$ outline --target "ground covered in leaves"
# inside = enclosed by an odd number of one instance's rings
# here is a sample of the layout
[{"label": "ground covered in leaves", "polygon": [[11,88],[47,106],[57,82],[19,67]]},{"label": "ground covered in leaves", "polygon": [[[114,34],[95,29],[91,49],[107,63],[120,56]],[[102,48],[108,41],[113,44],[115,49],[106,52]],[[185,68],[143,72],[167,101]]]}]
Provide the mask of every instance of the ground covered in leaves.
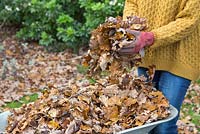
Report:
[{"label": "ground covered in leaves", "polygon": [[[0,85],[0,105],[2,106],[5,102],[9,102],[13,100],[19,100],[22,96],[30,94],[37,92],[49,86],[53,85],[59,88],[63,88],[68,82],[77,72],[77,67],[80,63],[79,57],[74,55],[70,52],[67,51],[58,53],[49,53],[41,47],[39,47],[37,43],[25,43],[17,41],[13,35],[9,33],[9,36],[4,36],[4,38],[1,38],[0,59],[0,78],[1,76]],[[2,34],[6,34],[2,30],[1,36]]]},{"label": "ground covered in leaves", "polygon": [[[50,87],[54,87],[57,89],[63,89],[71,82],[74,77],[78,78],[82,78],[85,72],[84,68],[80,66],[80,56],[75,55],[68,51],[57,53],[51,53],[46,51],[41,47],[38,46],[37,43],[29,43],[19,42],[12,33],[8,33],[11,31],[1,31],[0,48],[0,72],[1,76],[0,83],[0,102],[1,112],[12,107],[20,107],[24,103],[28,103],[37,99],[46,89]],[[180,133],[187,133],[189,134],[194,133],[198,133],[198,127],[200,123],[200,119],[199,115],[200,109],[200,104],[199,100],[200,92],[198,84],[195,84],[191,86],[187,95],[182,109],[180,121],[178,122]],[[55,128],[56,122],[50,122],[50,126],[54,126]],[[95,81],[91,78],[89,81],[91,83]]]}]

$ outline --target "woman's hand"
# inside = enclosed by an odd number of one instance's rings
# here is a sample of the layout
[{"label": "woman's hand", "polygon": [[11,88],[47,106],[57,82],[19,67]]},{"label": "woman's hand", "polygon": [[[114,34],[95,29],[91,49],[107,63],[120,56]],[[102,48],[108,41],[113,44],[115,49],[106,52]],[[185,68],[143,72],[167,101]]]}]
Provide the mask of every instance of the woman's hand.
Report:
[{"label": "woman's hand", "polygon": [[143,32],[132,30],[127,29],[126,31],[129,35],[130,34],[134,35],[136,39],[133,43],[125,45],[120,51],[119,49],[119,53],[122,54],[133,54],[137,53],[143,48],[147,46],[149,46],[153,44],[154,40],[154,34],[151,32]]}]

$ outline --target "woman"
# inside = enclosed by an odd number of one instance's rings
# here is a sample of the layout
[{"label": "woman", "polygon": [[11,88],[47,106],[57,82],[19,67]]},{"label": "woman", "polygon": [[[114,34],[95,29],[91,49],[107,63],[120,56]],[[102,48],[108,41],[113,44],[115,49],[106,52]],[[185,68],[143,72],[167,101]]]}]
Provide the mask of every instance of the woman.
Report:
[{"label": "woman", "polygon": [[[200,75],[200,0],[126,0],[124,10],[123,18],[126,19],[127,16],[134,15],[146,18],[148,25],[146,32],[140,32],[132,30],[126,30],[136,36],[136,40],[135,44],[130,45],[123,48],[120,52],[123,54],[131,54],[139,52],[142,48],[146,47],[145,50],[145,56],[141,65],[138,71],[139,75],[146,74],[146,68],[150,65],[156,65],[156,71],[153,82],[154,82],[157,89],[161,90],[168,100],[169,100],[170,104],[177,108],[179,112],[187,90],[190,84],[191,80],[196,80]],[[177,118],[169,122],[160,125],[151,131],[151,133],[156,134],[178,134],[176,123],[178,119],[178,115]],[[131,47],[136,44],[135,48]]]}]

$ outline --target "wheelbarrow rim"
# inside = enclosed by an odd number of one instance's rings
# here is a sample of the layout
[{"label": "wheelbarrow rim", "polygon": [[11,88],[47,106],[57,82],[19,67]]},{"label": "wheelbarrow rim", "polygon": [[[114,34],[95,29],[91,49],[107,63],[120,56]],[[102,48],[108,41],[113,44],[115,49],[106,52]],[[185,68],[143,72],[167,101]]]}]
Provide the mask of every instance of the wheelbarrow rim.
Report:
[{"label": "wheelbarrow rim", "polygon": [[170,115],[165,119],[160,120],[150,123],[145,124],[141,126],[136,127],[127,129],[119,132],[116,134],[129,133],[127,132],[131,133],[129,132],[142,129],[146,129],[144,128],[155,126],[159,124],[167,122],[177,117],[178,113],[177,109],[173,106],[171,104],[169,108],[170,112]]}]

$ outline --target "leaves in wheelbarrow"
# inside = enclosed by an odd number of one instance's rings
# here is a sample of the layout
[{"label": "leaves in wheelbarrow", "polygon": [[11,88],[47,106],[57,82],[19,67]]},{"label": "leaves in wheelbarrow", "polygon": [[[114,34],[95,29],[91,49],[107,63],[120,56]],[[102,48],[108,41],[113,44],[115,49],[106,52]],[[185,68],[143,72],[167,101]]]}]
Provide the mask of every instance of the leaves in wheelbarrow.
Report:
[{"label": "leaves in wheelbarrow", "polygon": [[[159,91],[156,91],[150,87],[152,86],[146,85],[146,81],[140,81],[137,79],[131,78],[133,79],[129,82],[130,88],[123,89],[119,85],[116,93],[114,88],[105,88],[109,85],[102,85],[98,83],[94,85],[83,86],[84,84],[80,82],[77,87],[80,91],[73,93],[69,96],[64,93],[67,91],[69,92],[73,90],[58,90],[53,88],[44,92],[42,97],[34,103],[27,105],[22,108],[13,111],[14,114],[9,118],[9,125],[7,128],[7,132],[12,133],[21,133],[28,129],[32,129],[36,132],[41,132],[42,128],[46,131],[51,132],[54,130],[58,130],[62,133],[95,133],[104,133],[106,128],[107,133],[111,133],[133,127],[138,126],[155,121],[161,119],[166,118],[169,114],[168,107],[169,109],[169,103],[162,94],[158,94]],[[133,89],[137,96],[130,95]],[[130,85],[144,85],[142,86],[136,86],[134,88]],[[156,102],[158,101],[161,102],[165,102],[165,105]],[[14,128],[11,127],[17,122]],[[58,99],[54,99],[56,96]],[[114,124],[116,126],[113,128]]]},{"label": "leaves in wheelbarrow", "polygon": [[[108,18],[106,22],[93,31],[90,43],[91,47],[87,55],[83,56],[83,65],[89,68],[87,73],[84,78],[73,78],[65,89],[58,89],[51,85],[49,89],[44,91],[42,96],[35,102],[31,104],[25,105],[21,108],[13,111],[13,115],[8,118],[9,125],[6,130],[9,133],[24,133],[28,131],[35,133],[48,133],[71,134],[75,133],[79,134],[86,133],[114,133],[126,129],[138,126],[168,117],[169,113],[169,103],[162,93],[153,88],[151,80],[147,81],[143,76],[138,77],[135,71],[136,66],[140,60],[140,55],[133,55],[121,56],[118,52],[123,46],[125,40],[130,41],[134,41],[134,36],[127,34],[125,29],[131,27],[138,30],[143,30],[145,27],[145,20],[137,17],[128,17],[126,21],[122,21],[122,17]],[[154,75],[150,72],[151,77]]]}]

